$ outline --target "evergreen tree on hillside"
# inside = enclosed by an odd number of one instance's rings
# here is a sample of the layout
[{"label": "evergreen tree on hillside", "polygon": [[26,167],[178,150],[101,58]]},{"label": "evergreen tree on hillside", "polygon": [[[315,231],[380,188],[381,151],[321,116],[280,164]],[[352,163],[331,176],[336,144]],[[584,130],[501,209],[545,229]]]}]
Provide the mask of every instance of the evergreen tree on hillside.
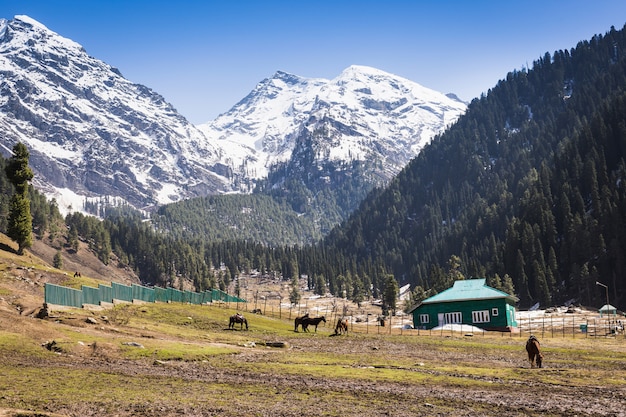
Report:
[{"label": "evergreen tree on hillside", "polygon": [[382,302],[382,312],[384,316],[390,313],[395,315],[396,311],[396,306],[398,297],[399,289],[398,283],[393,275],[387,274],[384,281],[383,297]]},{"label": "evergreen tree on hillside", "polygon": [[299,282],[297,276],[293,276],[291,282],[291,289],[289,297],[290,303],[294,306],[300,302],[301,296],[299,289]]},{"label": "evergreen tree on hillside", "polygon": [[28,191],[29,181],[33,178],[34,174],[28,165],[29,159],[29,152],[27,148],[23,143],[19,142],[13,148],[13,154],[9,160],[5,168],[5,172],[9,180],[15,188],[15,192],[11,198],[7,228],[7,235],[13,240],[18,243],[18,254],[22,256],[24,249],[32,247],[32,218],[30,208],[30,201],[28,197]]}]

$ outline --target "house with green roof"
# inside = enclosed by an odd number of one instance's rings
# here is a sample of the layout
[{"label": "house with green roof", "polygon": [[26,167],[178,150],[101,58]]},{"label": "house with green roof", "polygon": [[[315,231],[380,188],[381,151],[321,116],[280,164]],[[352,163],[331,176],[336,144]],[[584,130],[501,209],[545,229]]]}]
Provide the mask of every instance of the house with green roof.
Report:
[{"label": "house with green roof", "polygon": [[448,324],[469,324],[487,330],[508,331],[517,326],[515,315],[515,305],[518,301],[516,297],[486,285],[486,279],[470,279],[456,281],[452,287],[436,295],[424,300],[412,310],[414,329],[430,329]]}]

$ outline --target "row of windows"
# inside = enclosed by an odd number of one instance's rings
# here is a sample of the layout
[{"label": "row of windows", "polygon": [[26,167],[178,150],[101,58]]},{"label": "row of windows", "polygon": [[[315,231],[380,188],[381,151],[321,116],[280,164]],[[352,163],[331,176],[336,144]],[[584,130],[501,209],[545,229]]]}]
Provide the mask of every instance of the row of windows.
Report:
[{"label": "row of windows", "polygon": [[[477,311],[472,311],[472,323],[486,323],[490,322],[490,314],[489,310],[481,310]],[[462,323],[462,312],[450,312],[444,314],[444,324],[458,324]],[[421,324],[426,324],[430,323],[430,316],[427,314],[420,314],[419,318]],[[499,315],[499,311],[498,308],[491,308],[491,315],[495,317]]]}]

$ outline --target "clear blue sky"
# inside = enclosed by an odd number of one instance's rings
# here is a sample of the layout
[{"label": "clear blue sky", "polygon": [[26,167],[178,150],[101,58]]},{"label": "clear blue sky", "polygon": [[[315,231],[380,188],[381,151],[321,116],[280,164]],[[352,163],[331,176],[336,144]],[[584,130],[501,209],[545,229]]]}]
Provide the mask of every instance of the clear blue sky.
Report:
[{"label": "clear blue sky", "polygon": [[331,1],[211,0],[0,0],[0,17],[10,19],[19,14],[29,15],[54,31],[83,45],[89,54],[119,69],[128,80],[148,86],[159,93],[192,123],[203,123],[226,111],[253,89],[258,82],[280,70],[306,77],[334,78],[344,69],[353,64],[371,66],[406,78],[443,93],[453,92],[467,102],[491,88],[510,71],[529,65],[547,52],[575,47],[578,42],[606,32],[613,26],[620,30],[626,22],[626,0],[509,1],[453,0],[337,0]]}]

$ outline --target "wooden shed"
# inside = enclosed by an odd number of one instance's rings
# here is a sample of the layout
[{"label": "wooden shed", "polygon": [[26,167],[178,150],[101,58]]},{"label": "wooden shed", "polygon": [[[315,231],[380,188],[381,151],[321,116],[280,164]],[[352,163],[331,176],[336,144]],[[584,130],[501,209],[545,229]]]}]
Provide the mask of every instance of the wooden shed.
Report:
[{"label": "wooden shed", "polygon": [[452,287],[438,294],[423,301],[412,310],[414,328],[425,329],[430,329],[448,324],[469,324],[487,330],[508,331],[517,326],[515,315],[515,309],[516,297],[486,285],[484,279],[457,280]]}]

